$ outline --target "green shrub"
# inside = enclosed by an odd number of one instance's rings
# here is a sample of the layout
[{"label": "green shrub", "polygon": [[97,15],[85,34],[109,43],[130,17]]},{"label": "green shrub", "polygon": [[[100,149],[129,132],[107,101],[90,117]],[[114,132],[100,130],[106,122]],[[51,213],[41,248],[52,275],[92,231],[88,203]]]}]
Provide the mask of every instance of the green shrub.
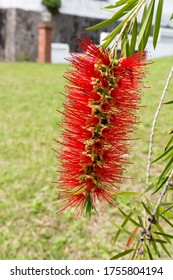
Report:
[{"label": "green shrub", "polygon": [[54,14],[57,13],[61,5],[61,0],[42,0],[42,4],[46,6],[49,11]]}]

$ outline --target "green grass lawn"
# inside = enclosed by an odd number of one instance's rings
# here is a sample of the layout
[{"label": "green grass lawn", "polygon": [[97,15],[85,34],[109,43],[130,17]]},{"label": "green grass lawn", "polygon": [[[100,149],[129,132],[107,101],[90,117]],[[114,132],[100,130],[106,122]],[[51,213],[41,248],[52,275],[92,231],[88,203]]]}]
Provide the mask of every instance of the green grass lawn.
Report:
[{"label": "green grass lawn", "polygon": [[[116,230],[113,224],[117,219],[117,210],[110,207],[104,209],[99,217],[94,216],[89,220],[85,217],[80,217],[76,221],[70,211],[57,215],[55,214],[59,206],[56,191],[56,187],[52,182],[57,180],[56,169],[56,156],[51,148],[55,146],[54,140],[60,132],[57,123],[62,117],[55,111],[62,108],[63,97],[58,93],[63,91],[65,81],[63,77],[67,65],[43,65],[28,63],[20,63],[8,64],[0,64],[0,187],[0,259],[108,259],[117,252],[113,240]],[[140,139],[133,141],[132,157],[134,164],[128,167],[127,175],[133,177],[121,186],[121,190],[142,190],[145,186],[145,177],[150,128],[157,105],[173,62],[173,57],[157,60],[150,67],[150,74],[147,79],[148,84],[151,88],[145,89],[142,101],[141,116],[141,123],[135,133]],[[165,144],[169,138],[168,134],[173,127],[172,106],[165,105],[161,113],[156,131],[154,152],[155,156],[162,152]],[[156,163],[152,169],[152,175],[158,175],[163,167]],[[172,100],[173,85],[172,81],[165,100]]]}]

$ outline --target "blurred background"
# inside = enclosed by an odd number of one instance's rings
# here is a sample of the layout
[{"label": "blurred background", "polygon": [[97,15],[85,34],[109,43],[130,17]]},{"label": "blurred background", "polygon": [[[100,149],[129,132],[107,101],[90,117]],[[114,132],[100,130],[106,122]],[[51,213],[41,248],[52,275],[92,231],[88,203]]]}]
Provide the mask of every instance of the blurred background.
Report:
[{"label": "blurred background", "polygon": [[[0,259],[109,259],[123,246],[121,242],[114,244],[114,237],[117,230],[115,223],[121,223],[121,217],[115,208],[109,207],[102,209],[99,216],[94,216],[89,220],[85,217],[80,217],[76,220],[70,211],[56,215],[59,205],[56,192],[56,186],[52,181],[57,181],[56,166],[56,156],[52,149],[56,147],[54,140],[59,136],[59,129],[57,122],[61,120],[61,116],[56,110],[63,110],[63,103],[64,97],[59,93],[64,91],[65,81],[63,77],[68,68],[68,61],[64,58],[70,58],[70,51],[79,51],[74,36],[80,37],[87,27],[94,25],[110,16],[111,14],[99,8],[115,2],[111,0],[107,1],[97,0],[78,0],[44,1],[43,5],[41,0],[0,0]],[[141,123],[137,129],[135,137],[140,139],[132,142],[132,151],[131,159],[133,164],[127,167],[127,175],[132,178],[124,182],[121,190],[143,190],[145,186],[145,171],[147,160],[150,128],[157,105],[173,62],[173,26],[169,20],[172,10],[171,0],[165,0],[162,26],[156,51],[154,51],[150,42],[147,47],[150,55],[156,61],[150,67],[146,83],[150,88],[144,90],[140,119]],[[155,157],[161,153],[169,138],[169,133],[172,128],[172,113],[171,106],[164,106],[160,115],[156,132],[154,152]],[[87,31],[86,34],[98,45],[106,33],[112,30],[113,25],[105,29],[93,31]],[[162,169],[162,165],[156,164],[152,169],[152,177],[157,176]],[[171,93],[173,89],[173,82],[171,82],[167,95],[167,102],[171,99]],[[129,237],[124,235],[124,245]],[[55,4],[52,9],[51,3]]]},{"label": "blurred background", "polygon": [[[52,29],[48,31],[51,33],[51,55],[50,59],[52,63],[65,62],[63,56],[69,57],[69,51],[77,51],[76,41],[74,37],[74,34],[79,37],[83,34],[86,28],[96,24],[102,20],[110,17],[111,13],[102,9],[103,7],[115,2],[114,0],[109,0],[105,1],[101,0],[72,0],[68,1],[64,0],[0,0],[0,61],[38,61],[38,55],[39,31],[42,23],[51,25]],[[172,10],[172,0],[164,0],[164,6],[162,24],[158,45],[156,50],[154,52],[150,39],[147,47],[152,57],[156,57],[173,55],[173,50],[171,46],[173,42],[173,21],[169,21]],[[101,39],[103,39],[102,33],[111,31],[114,26],[113,25],[99,30],[85,32],[93,40],[95,44],[99,44]],[[138,20],[140,21],[140,15]]]}]

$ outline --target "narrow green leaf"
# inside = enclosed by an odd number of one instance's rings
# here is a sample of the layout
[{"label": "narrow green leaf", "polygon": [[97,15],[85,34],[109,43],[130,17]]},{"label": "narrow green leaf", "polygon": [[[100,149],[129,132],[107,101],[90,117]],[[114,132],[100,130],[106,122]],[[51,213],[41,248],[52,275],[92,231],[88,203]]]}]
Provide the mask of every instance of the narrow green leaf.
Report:
[{"label": "narrow green leaf", "polygon": [[173,104],[173,100],[171,100],[171,101],[163,103],[164,104]]},{"label": "narrow green leaf", "polygon": [[86,28],[86,30],[95,30],[103,28],[106,26],[107,26],[113,23],[114,22],[114,18],[112,16],[111,18],[101,22],[101,23],[95,25],[91,27]]},{"label": "narrow green leaf", "polygon": [[129,18],[133,12],[133,9],[126,18],[113,30],[104,38],[104,41],[108,41],[106,40],[111,39],[110,43],[116,36],[117,35],[118,35],[125,23],[126,25],[127,23]]},{"label": "narrow green leaf", "polygon": [[157,208],[155,216],[157,222],[159,220],[161,208],[160,210],[160,204]]},{"label": "narrow green leaf", "polygon": [[123,34],[122,36],[121,47],[121,51],[124,57],[128,57],[129,55],[129,42],[127,34],[127,29],[126,29]]},{"label": "narrow green leaf", "polygon": [[138,220],[141,227],[142,228],[144,228],[143,220],[142,220],[141,216],[137,215]]},{"label": "narrow green leaf", "polygon": [[124,211],[119,208],[118,207],[119,210],[125,218],[128,218],[129,220],[130,221],[135,225],[139,227],[141,227],[141,225],[133,219],[131,218],[129,214],[127,215]]},{"label": "narrow green leaf", "polygon": [[164,202],[160,204],[161,206],[165,207],[170,206],[168,207],[173,207],[173,202],[172,201],[170,202]]},{"label": "narrow green leaf", "polygon": [[159,0],[157,8],[156,16],[155,21],[153,33],[153,44],[154,48],[156,47],[159,33],[160,29],[161,20],[162,16],[163,4],[164,1],[163,0]]},{"label": "narrow green leaf", "polygon": [[151,162],[153,163],[159,160],[165,156],[170,152],[173,150],[173,145],[168,149],[166,151],[153,161]]},{"label": "narrow green leaf", "polygon": [[120,192],[114,195],[117,196],[135,196],[140,194],[137,192],[122,192],[124,191]]},{"label": "narrow green leaf", "polygon": [[147,195],[145,199],[146,199],[146,202],[148,206],[150,209],[150,210],[154,208],[153,207],[152,201]]},{"label": "narrow green leaf", "polygon": [[135,17],[133,25],[132,34],[130,46],[130,55],[132,55],[135,51],[136,42],[137,36],[137,18]]},{"label": "narrow green leaf", "polygon": [[123,22],[121,22],[118,26],[109,33],[103,40],[104,41],[106,41],[110,39],[110,37],[112,41],[119,32],[120,32],[123,26]]},{"label": "narrow green leaf", "polygon": [[142,202],[142,204],[148,214],[151,216],[152,214],[144,202]]},{"label": "narrow green leaf", "polygon": [[[112,32],[105,37],[103,41],[105,41],[102,45],[102,47],[107,48],[115,38],[121,31],[124,26],[126,26],[126,28],[122,34],[121,33],[121,38],[118,38],[121,40],[121,44],[123,40],[123,49],[124,53],[128,56],[130,55],[130,49],[129,42],[125,44],[124,40],[129,41],[127,35],[129,31],[129,34],[131,29],[132,23],[131,19],[129,22],[129,19],[133,14],[136,8],[135,4],[129,12],[126,18],[122,21],[121,22]],[[131,4],[132,4],[131,1],[127,1]]]},{"label": "narrow green leaf", "polygon": [[[146,4],[143,11],[142,18],[140,26],[140,28],[139,33],[143,25],[147,15],[147,4]],[[140,43],[140,46],[138,46],[139,51],[140,49],[144,50],[144,46],[143,48],[144,44],[144,41],[143,36]]]},{"label": "narrow green leaf", "polygon": [[173,159],[172,157],[164,169],[159,178],[159,182],[158,180],[159,183],[163,177],[167,175],[167,174],[170,170],[172,167]]},{"label": "narrow green leaf", "polygon": [[173,228],[173,224],[165,217],[162,215],[161,216],[169,226]]},{"label": "narrow green leaf", "polygon": [[[131,235],[131,232],[125,229],[123,225],[123,227],[118,225],[118,224],[114,222],[113,224],[117,229],[118,227],[120,234],[121,232],[121,231],[125,233],[127,233],[127,235]],[[117,237],[117,233],[114,240],[116,243]]]},{"label": "narrow green leaf", "polygon": [[148,255],[150,260],[153,260],[153,258],[150,250],[147,244],[146,246]]},{"label": "narrow green leaf", "polygon": [[147,5],[145,5],[142,16],[141,23],[141,28],[143,24],[147,15]]},{"label": "narrow green leaf", "polygon": [[141,48],[141,47],[139,47],[141,51],[142,50],[143,51],[145,48],[147,44],[148,40],[149,37],[151,33],[152,23],[154,12],[154,5],[153,3],[152,15],[149,19],[149,20],[146,27],[143,38],[142,43],[142,49]]},{"label": "narrow green leaf", "polygon": [[156,185],[156,183],[152,182],[154,183],[151,183],[141,195],[142,196],[146,193],[153,189]]},{"label": "narrow green leaf", "polygon": [[168,243],[167,241],[155,238],[156,239],[152,239],[155,240],[156,243],[165,243],[163,244]]},{"label": "narrow green leaf", "polygon": [[166,210],[165,214],[168,218],[173,220],[173,214],[171,212],[167,211]]},{"label": "narrow green leaf", "polygon": [[[154,11],[155,0],[152,0],[150,3],[146,13],[146,16],[144,21],[142,25],[141,23],[141,27],[138,37],[138,46],[141,52],[144,49],[147,43],[149,35],[150,35],[150,33],[152,22]],[[143,41],[142,47],[141,45],[142,39]]]},{"label": "narrow green leaf", "polygon": [[131,200],[127,197],[118,197],[116,201],[118,201],[116,202],[124,207],[122,208],[126,208],[127,210],[131,210]]},{"label": "narrow green leaf", "polygon": [[160,254],[158,249],[157,246],[155,238],[154,238],[151,240],[153,248],[157,256],[160,257]]},{"label": "narrow green leaf", "polygon": [[[114,225],[118,228],[119,231],[120,229],[120,233],[123,232],[129,236],[132,237],[130,236],[135,236],[133,237],[137,238],[137,236],[133,234],[133,233],[129,231],[124,227],[117,225],[114,221]],[[116,242],[115,238],[114,241]]]},{"label": "narrow green leaf", "polygon": [[134,259],[136,255],[136,252],[139,247],[139,242],[136,242],[136,246],[133,254],[131,260],[135,260]]},{"label": "narrow green leaf", "polygon": [[160,206],[160,210],[162,211],[161,215],[163,215],[163,214],[169,219],[173,220],[173,212],[172,214],[169,210],[173,208],[173,204],[172,206],[166,209],[163,208],[165,207]]},{"label": "narrow green leaf", "polygon": [[158,184],[158,186],[154,192],[151,194],[153,195],[159,191],[163,186],[166,182],[168,178],[169,177],[165,177],[161,182],[162,183]]},{"label": "narrow green leaf", "polygon": [[101,45],[105,48],[107,48],[114,39],[116,36],[121,30],[123,26],[123,22],[121,22],[111,33],[104,38],[104,40],[105,42]]},{"label": "narrow green leaf", "polygon": [[109,260],[112,260],[119,259],[120,258],[128,254],[129,254],[135,250],[136,249],[131,249],[127,250],[123,252],[116,255]]},{"label": "narrow green leaf", "polygon": [[171,243],[169,239],[173,239],[173,235],[168,234],[161,232],[154,232],[155,234],[163,236],[167,241],[169,240],[170,245]]},{"label": "narrow green leaf", "polygon": [[161,246],[166,253],[170,258],[172,258],[170,254],[167,249],[163,243],[160,243]]},{"label": "narrow green leaf", "polygon": [[166,215],[168,213],[172,214],[172,217],[168,217],[172,219],[173,219],[173,214],[170,212],[167,211],[173,208],[173,206],[172,204],[169,208],[165,209],[162,207],[160,208],[163,208],[163,212],[161,213],[162,215],[165,214]]},{"label": "narrow green leaf", "polygon": [[127,4],[131,2],[132,3],[136,3],[140,1],[138,0],[119,0],[118,2],[117,0],[115,4],[111,4],[105,7],[105,9],[112,9],[117,8],[123,5]]},{"label": "narrow green leaf", "polygon": [[166,241],[171,244],[171,240],[170,242],[169,238],[162,228],[159,224],[156,224],[156,228],[158,229],[158,235],[160,232],[161,237],[162,235]]},{"label": "narrow green leaf", "polygon": [[170,152],[164,159],[165,163],[166,162],[171,158],[173,158],[173,150],[171,151]]},{"label": "narrow green leaf", "polygon": [[158,229],[158,236],[160,232],[161,237],[162,235],[163,237],[167,242],[171,244],[171,242],[169,238],[169,236],[167,236],[167,235],[159,224],[156,224],[156,228]]},{"label": "narrow green leaf", "polygon": [[105,7],[106,9],[110,9],[118,7],[123,5],[126,4],[127,0],[120,0],[115,3],[117,4],[112,4]]},{"label": "narrow green leaf", "polygon": [[128,2],[128,3],[115,13],[111,18],[104,21],[91,27],[85,29],[88,30],[94,30],[102,28],[111,24],[114,22],[115,22],[121,18],[125,15],[136,5],[136,1],[133,0],[133,1]]},{"label": "narrow green leaf", "polygon": [[173,142],[173,135],[168,142],[165,148],[166,151]]},{"label": "narrow green leaf", "polygon": [[130,55],[130,47],[128,38],[127,36],[126,46],[125,44],[126,48],[125,57],[129,57]]},{"label": "narrow green leaf", "polygon": [[[115,237],[114,242],[116,242],[123,228],[125,227],[129,220],[127,217],[123,222],[120,228],[117,232]],[[133,214],[131,213],[128,215],[130,216]]]},{"label": "narrow green leaf", "polygon": [[173,18],[173,12],[170,18],[171,21]]}]

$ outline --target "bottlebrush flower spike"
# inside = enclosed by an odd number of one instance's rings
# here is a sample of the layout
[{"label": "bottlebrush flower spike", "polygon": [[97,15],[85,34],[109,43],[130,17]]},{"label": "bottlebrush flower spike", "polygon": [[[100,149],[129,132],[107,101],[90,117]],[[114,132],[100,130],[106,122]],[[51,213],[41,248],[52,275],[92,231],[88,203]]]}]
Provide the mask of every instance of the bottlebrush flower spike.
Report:
[{"label": "bottlebrush flower spike", "polygon": [[67,87],[67,97],[64,106],[64,118],[62,122],[63,127],[61,148],[58,150],[60,161],[60,179],[58,191],[62,196],[64,207],[59,212],[69,207],[74,208],[79,215],[84,209],[89,216],[95,207],[98,201],[102,206],[104,201],[114,205],[114,198],[119,189],[125,167],[127,163],[126,157],[129,151],[129,147],[130,134],[137,123],[136,113],[139,108],[139,102],[141,97],[140,92],[142,86],[141,81],[145,73],[142,67],[146,65],[145,58],[145,53],[137,53],[130,57],[115,60],[107,50],[99,48],[92,43],[86,36],[79,40],[80,44],[85,53],[81,54],[72,54],[73,58],[71,62],[74,68],[68,71],[66,78],[70,84]]}]

